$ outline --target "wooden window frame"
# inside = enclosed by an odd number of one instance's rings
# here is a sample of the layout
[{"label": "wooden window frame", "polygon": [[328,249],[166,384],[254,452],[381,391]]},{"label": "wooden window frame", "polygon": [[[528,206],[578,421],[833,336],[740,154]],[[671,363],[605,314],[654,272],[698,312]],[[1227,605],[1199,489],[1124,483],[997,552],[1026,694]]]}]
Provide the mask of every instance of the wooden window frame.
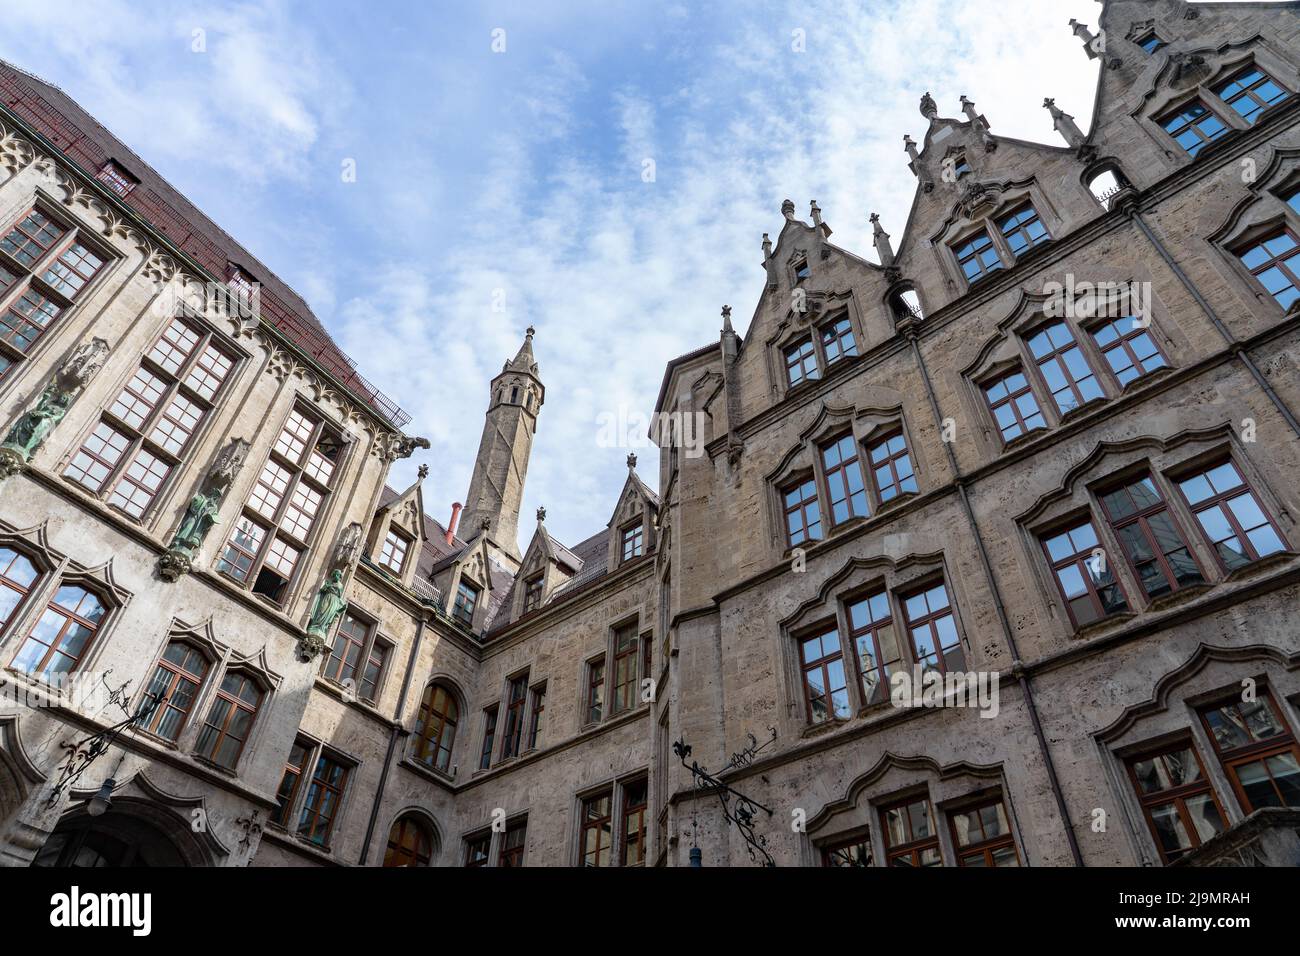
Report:
[{"label": "wooden window frame", "polygon": [[[98,641],[111,617],[113,606],[103,591],[88,583],[60,578],[41,610],[35,617],[23,638],[17,642],[17,647],[10,661],[10,669],[44,680],[47,665],[58,655],[71,659],[71,664],[64,670],[50,673],[73,673]],[[34,635],[45,615],[51,612],[61,617],[58,632],[48,644]],[[60,649],[74,624],[87,629],[90,633],[76,655]],[[18,660],[29,642],[45,647],[36,665],[30,668],[18,666]],[[58,596],[65,587],[76,587],[84,593],[75,606],[71,608],[58,603]],[[97,622],[79,612],[87,596],[93,598],[102,610]]]},{"label": "wooden window frame", "polygon": [[[857,343],[852,322],[847,312],[842,312],[821,324],[818,328],[817,342],[820,350],[822,359],[828,368],[839,361],[858,356]],[[830,354],[833,345],[834,355]]]},{"label": "wooden window frame", "polygon": [[[146,687],[146,694],[151,694],[160,672],[168,673],[166,684],[157,696],[159,703],[147,722],[139,726],[140,730],[157,738],[175,744],[183,733],[210,675],[213,671],[214,662],[202,648],[180,636],[173,636],[168,639],[155,663]],[[185,669],[184,663],[176,664],[166,659],[166,654],[173,645],[178,645],[197,655],[204,665],[202,672],[196,673]],[[188,707],[182,708],[174,703],[176,690],[182,680],[187,680],[195,687]],[[174,734],[169,736],[160,731],[164,717],[171,711],[179,712],[180,716]]]},{"label": "wooden window frame", "polygon": [[636,522],[625,526],[620,531],[620,545],[621,563],[628,562],[645,554],[644,539],[644,518],[638,518]]},{"label": "wooden window frame", "polygon": [[[945,865],[939,839],[939,826],[933,803],[927,794],[914,794],[909,797],[893,801],[880,807],[879,818],[885,851],[885,866],[890,867],[901,865],[897,861],[905,858],[910,859],[912,868],[922,868],[920,864],[921,854],[930,849],[934,850],[941,866]],[[929,836],[918,838],[913,833],[911,815],[907,808],[921,802],[925,804],[931,832]],[[901,818],[906,828],[908,839],[895,846],[890,844],[890,829],[888,823],[888,813],[896,810],[902,810]]]},{"label": "wooden window frame", "polygon": [[[224,672],[208,705],[208,711],[200,728],[195,753],[196,759],[235,773],[254,732],[270,691],[253,674],[237,669],[231,669]],[[229,733],[231,722],[235,714],[241,710],[250,714],[247,732],[243,738],[238,738],[239,746],[229,765],[219,762],[217,755],[225,739],[235,736]],[[236,694],[225,689],[225,681],[231,677],[239,677],[249,681],[258,692],[257,704],[251,705]],[[219,726],[211,722],[218,703],[223,701],[230,705],[223,720]],[[217,730],[207,750],[202,749],[203,731],[210,726]]]},{"label": "wooden window frame", "polygon": [[[599,868],[601,851],[605,851],[610,866],[615,860],[616,838],[614,812],[614,791],[612,787],[583,798],[580,803],[578,859],[581,867]],[[588,808],[607,800],[607,808],[602,816],[591,817]],[[596,835],[596,842],[593,853],[587,853],[588,841],[587,836],[589,831],[594,831]],[[605,843],[602,839],[602,834],[608,835],[609,842]],[[594,858],[595,862],[587,863],[589,856]]]},{"label": "wooden window frame", "polygon": [[[451,757],[460,720],[460,703],[456,695],[447,684],[433,680],[423,690],[417,716],[413,760],[425,768],[446,774],[451,773]],[[440,691],[449,709],[440,711],[436,707]],[[432,731],[437,725],[437,748],[432,746],[434,738]]]},{"label": "wooden window frame", "polygon": [[[1206,772],[1204,763],[1193,741],[1189,738],[1184,738],[1154,749],[1148,749],[1127,758],[1125,764],[1130,785],[1141,809],[1151,838],[1163,863],[1168,864],[1200,846],[1201,839],[1186,803],[1187,798],[1208,794],[1213,802],[1220,819],[1222,830],[1227,830],[1229,822],[1213,786]],[[1137,776],[1136,765],[1144,761],[1161,759],[1176,751],[1189,751],[1198,764],[1199,778],[1193,782],[1150,793],[1144,793]],[[1169,804],[1174,805],[1183,828],[1191,841],[1191,846],[1181,851],[1167,851],[1162,844],[1152,811]]]},{"label": "wooden window frame", "polygon": [[583,700],[584,726],[594,725],[603,719],[606,706],[604,691],[607,675],[606,659],[604,653],[598,657],[588,660],[585,664],[586,679]]},{"label": "wooden window frame", "polygon": [[[10,551],[13,555],[0,568],[0,586],[14,592],[17,596],[9,613],[0,622],[0,642],[6,637],[10,624],[19,621],[26,606],[31,602],[33,595],[42,592],[45,580],[49,572],[42,569],[40,561],[31,554],[11,542],[0,542],[0,551]],[[15,578],[10,576],[10,572],[16,561],[21,558],[32,568],[32,579],[25,585]]]},{"label": "wooden window frame", "polygon": [[536,750],[541,736],[544,731],[544,719],[547,682],[543,681],[535,685],[531,690],[531,698],[529,712],[529,722],[527,736],[527,746],[525,752]]},{"label": "wooden window frame", "polygon": [[[1052,236],[1035,205],[1030,199],[1016,205],[1013,209],[998,216],[995,224],[1009,252],[1016,261],[1034,249],[1051,241]],[[1037,238],[1033,237],[1030,228],[1035,223],[1042,229],[1043,235]],[[1016,240],[1024,243],[1023,247],[1017,249],[1015,245]],[[1028,218],[1023,218],[1025,213],[1029,213]]]},{"label": "wooden window frame", "polygon": [[[1121,390],[1163,368],[1170,368],[1171,364],[1153,331],[1153,325],[1148,321],[1143,325],[1137,325],[1138,319],[1133,316],[1122,316],[1118,318],[1107,318],[1097,323],[1090,324],[1085,330],[1100,353],[1108,371]],[[1116,350],[1122,351],[1129,364],[1123,368],[1134,369],[1137,373],[1126,381],[1121,378],[1121,369],[1116,369],[1115,364],[1108,356]],[[1134,344],[1144,336],[1155,350],[1153,354],[1140,358]],[[1109,328],[1116,337],[1103,345],[1100,337]],[[1134,323],[1127,332],[1121,330],[1120,323],[1127,320]]]},{"label": "wooden window frame", "polygon": [[[822,540],[822,515],[818,490],[815,476],[808,475],[797,480],[789,482],[778,489],[782,508],[784,532],[787,548],[793,548]],[[790,519],[798,514],[800,539],[795,540],[795,530],[791,528]],[[810,504],[817,515],[810,521]],[[797,495],[799,499],[792,504],[790,499],[792,495]],[[816,533],[812,533],[815,527]]]},{"label": "wooden window frame", "polygon": [[[649,782],[648,776],[641,776],[622,783],[620,787],[621,797],[621,807],[618,831],[619,855],[619,866],[645,866],[648,856]],[[629,862],[629,848],[634,845],[639,848],[640,858],[633,862]],[[631,795],[638,786],[642,791],[641,803],[631,803]],[[635,840],[629,826],[633,820],[636,824]]]},{"label": "wooden window frame", "polygon": [[[349,608],[339,620],[329,652],[324,655],[319,673],[322,678],[334,685],[346,688],[350,685],[357,699],[372,705],[378,701],[388,667],[392,645],[379,635],[377,623],[355,614]],[[376,664],[376,649],[383,649],[374,681],[374,692],[368,696],[364,691],[370,667]],[[354,622],[363,630],[359,639],[347,630],[349,622]],[[355,664],[349,666],[347,652],[353,647],[357,648]],[[345,645],[344,652],[340,657],[340,645]]]},{"label": "wooden window frame", "polygon": [[[1300,255],[1300,237],[1290,226],[1283,226],[1238,247],[1237,256],[1259,287],[1271,299],[1289,314],[1300,301],[1300,269],[1294,269],[1287,263]],[[1274,293],[1264,284],[1262,276],[1275,269],[1290,284]],[[1292,245],[1285,251],[1275,254],[1265,245],[1286,238]],[[1252,266],[1246,257],[1257,250],[1263,250],[1269,257]],[[1289,303],[1284,305],[1278,296],[1287,289],[1293,290],[1297,296]]]},{"label": "wooden window frame", "polygon": [[[863,705],[868,706],[890,700],[890,678],[898,669],[909,668],[915,663],[915,651],[910,642],[910,631],[903,635],[896,621],[888,591],[883,588],[855,596],[845,602],[846,621],[849,627],[849,640],[854,652],[859,692]],[[881,645],[881,632],[892,628],[898,657],[892,661],[887,661]],[[868,622],[855,628],[853,609],[861,605],[867,607]],[[875,665],[868,668],[863,659],[861,642],[869,642]],[[885,615],[878,618],[873,615],[872,602],[878,598],[883,599]],[[868,673],[877,675],[876,690],[869,691],[867,687]],[[905,647],[911,649],[911,653],[903,657]]]},{"label": "wooden window frame", "polygon": [[[323,415],[302,401],[296,401],[287,415],[246,499],[216,563],[216,572],[277,607],[287,606],[300,578],[312,547],[320,536],[339,476],[346,466],[347,446],[342,432],[325,420]],[[287,579],[275,568],[268,571],[284,580],[277,596],[257,589],[259,579],[277,542],[298,551],[293,568]],[[227,552],[233,548],[243,553],[250,553],[234,543],[241,521],[249,522],[264,531],[243,577],[231,573]],[[262,478],[273,465],[289,476],[271,515],[266,515],[254,505],[254,497],[264,485]],[[300,510],[295,501],[298,490],[304,487],[319,497],[305,535],[289,525],[291,511]],[[338,447],[328,477],[324,482],[311,473],[313,456],[322,441],[334,441]],[[279,448],[287,432],[291,435],[288,444],[301,443],[303,448],[295,462]],[[294,416],[310,426],[305,437],[289,432]]]},{"label": "wooden window frame", "polygon": [[[505,868],[518,868],[523,866],[526,847],[527,833],[527,817],[525,816],[508,822],[502,836],[497,854],[497,866]],[[511,834],[518,834],[518,841],[517,845],[511,845]]]},{"label": "wooden window frame", "polygon": [[[820,846],[820,860],[822,868],[849,867],[873,867],[874,854],[869,834],[865,833],[860,836],[837,840]],[[865,862],[860,855],[854,856],[850,851],[865,849]],[[837,858],[841,859],[845,862],[835,862]]]},{"label": "wooden window frame", "polygon": [[390,525],[386,533],[382,544],[378,563],[386,569],[399,576],[403,573],[413,539],[404,532]]},{"label": "wooden window frame", "polygon": [[[966,861],[979,855],[983,857],[983,866],[987,868],[997,868],[993,855],[995,851],[1010,847],[1015,857],[1017,867],[1022,863],[1012,830],[1010,814],[1007,809],[1005,799],[1000,793],[971,803],[966,803],[945,810],[953,849],[958,867],[966,867],[971,865]],[[998,806],[1007,824],[1006,833],[974,841],[963,846],[959,838],[956,819],[959,814],[975,813],[992,806]],[[982,820],[980,826],[982,834],[984,830]]]},{"label": "wooden window frame", "polygon": [[[452,615],[453,619],[467,628],[473,628],[473,617],[477,610],[479,601],[482,597],[483,589],[473,582],[467,580],[462,576],[457,583],[457,591],[453,602]],[[470,596],[468,600],[464,600],[467,591]]]},{"label": "wooden window frame", "polygon": [[[431,866],[435,841],[433,832],[428,823],[415,813],[407,812],[398,817],[390,828],[382,865],[386,868],[410,867],[426,867]],[[407,841],[408,833],[413,835],[414,839]],[[405,859],[410,862],[391,862]]]},{"label": "wooden window frame", "polygon": [[[806,336],[782,348],[782,357],[786,374],[786,388],[791,389],[808,382],[820,380],[820,359],[812,336]],[[810,359],[813,367],[807,367]]]},{"label": "wooden window frame", "polygon": [[105,185],[121,199],[127,197],[140,182],[113,159],[105,160],[94,178]]},{"label": "wooden window frame", "polygon": [[[1227,455],[1191,469],[1181,470],[1172,479],[1184,504],[1191,513],[1197,529],[1224,574],[1230,574],[1237,569],[1229,567],[1198,516],[1214,507],[1226,519],[1235,537],[1246,550],[1247,561],[1239,567],[1247,567],[1271,555],[1261,556],[1227,502],[1248,493],[1283,547],[1272,555],[1290,551],[1290,545],[1275,517],[1254,487],[1243,469],[1232,456]],[[1231,465],[1240,480],[1239,484],[1192,504],[1182,484],[1196,477],[1205,475],[1225,464]]]},{"label": "wooden window frame", "polygon": [[[1107,396],[1097,372],[1070,324],[1063,319],[1058,318],[1042,323],[1023,336],[1025,346],[1030,355],[1035,373],[1056,410],[1057,415],[1060,420],[1091,403],[1105,400]],[[1078,379],[1066,360],[1066,355],[1074,351],[1087,369],[1087,374]],[[1045,368],[1049,366],[1055,366],[1057,373],[1064,379],[1065,388],[1054,391]],[[1063,329],[1069,340],[1066,344],[1058,346],[1050,333],[1058,327]],[[1085,383],[1090,379],[1097,394],[1090,397],[1084,397]],[[1060,395],[1067,392],[1074,402],[1068,407],[1063,407]],[[1036,351],[1034,344],[1041,337],[1047,350],[1040,354]]]},{"label": "wooden window frame", "polygon": [[[895,593],[902,610],[901,619],[906,632],[899,637],[911,653],[913,663],[936,670],[944,674],[965,669],[967,662],[966,646],[959,623],[956,604],[951,584],[945,576],[928,577],[923,583],[913,584]],[[923,627],[929,632],[934,648],[935,663],[928,665],[924,662],[913,632]],[[945,647],[942,642],[942,633],[937,623],[946,617],[951,619],[956,642]],[[946,605],[937,609],[930,606],[929,595],[939,587],[943,588]],[[922,599],[927,609],[925,613],[913,618],[907,602],[918,597]],[[956,667],[950,666],[948,656],[955,650],[960,658]]]},{"label": "wooden window frame", "polygon": [[479,756],[478,767],[479,771],[485,771],[491,768],[499,715],[499,704],[493,704],[483,709],[483,734]]},{"label": "wooden window frame", "polygon": [[[1197,712],[1203,728],[1244,813],[1248,815],[1257,809],[1248,798],[1239,777],[1239,769],[1244,765],[1260,763],[1271,757],[1288,754],[1300,764],[1300,747],[1282,706],[1268,689],[1260,688],[1255,699],[1266,706],[1281,731],[1278,735],[1229,748],[1222,748],[1207,718],[1209,712],[1241,701],[1240,695],[1227,698],[1197,708]],[[1270,769],[1265,765],[1265,771],[1279,797],[1281,793]]]},{"label": "wooden window frame", "polygon": [[538,572],[525,580],[524,600],[522,613],[527,614],[540,607],[544,590],[544,572]]},{"label": "wooden window frame", "polygon": [[[268,823],[280,829],[287,829],[288,821],[296,809],[296,804],[302,781],[306,775],[306,767],[311,761],[316,747],[310,740],[297,739],[292,746],[285,763],[276,797],[278,802],[283,795],[284,799],[268,816]],[[301,749],[301,758],[298,764],[293,764],[294,749]],[[288,793],[284,793],[286,780],[290,782]]]},{"label": "wooden window frame", "polygon": [[[1271,107],[1285,101],[1293,95],[1293,91],[1289,90],[1255,62],[1243,67],[1215,85],[1212,89],[1213,93],[1244,121],[1248,125],[1253,127],[1261,115]],[[1244,77],[1253,72],[1260,73],[1260,78],[1249,86],[1244,87],[1230,99],[1227,95],[1228,87],[1240,81]],[[1271,83],[1283,94],[1271,102],[1266,102],[1254,92],[1265,83]],[[1248,99],[1255,104],[1255,109],[1248,114],[1243,112],[1236,104],[1243,99]]]},{"label": "wooden window frame", "polygon": [[[822,470],[822,478],[829,507],[824,515],[831,523],[832,527],[840,526],[856,518],[871,517],[870,494],[859,444],[852,431],[844,431],[818,445],[818,456]],[[839,475],[844,491],[844,497],[838,500],[845,505],[848,513],[842,518],[836,518],[836,501],[832,487],[833,475]],[[854,492],[848,477],[855,469],[861,486]],[[833,452],[840,456],[835,463],[829,463],[827,456]],[[854,497],[861,497],[861,512],[854,504]],[[851,452],[846,457],[843,453],[846,438]]]},{"label": "wooden window frame", "polygon": [[634,620],[614,628],[612,634],[612,651],[610,673],[612,680],[611,692],[609,701],[610,717],[634,710],[637,705],[637,693],[640,652],[640,638],[638,634],[638,622]]},{"label": "wooden window frame", "polygon": [[[1007,266],[1002,259],[1001,253],[988,228],[982,228],[952,243],[950,249],[958,267],[958,271],[970,288]],[[967,270],[966,265],[972,262],[979,266],[979,270],[973,275]],[[993,264],[986,262],[984,253],[991,250],[994,260]]]},{"label": "wooden window frame", "polygon": [[[1004,448],[1028,435],[1047,429],[1048,423],[1029,376],[1023,366],[1017,364],[981,382],[979,387],[994,427]],[[1008,407],[1015,420],[1016,434],[1008,437],[1006,432],[1011,425],[1003,426],[998,420],[998,408]],[[1027,394],[1033,401],[1034,411],[1026,416],[1017,400]],[[1023,386],[1012,389],[1011,380],[1018,375],[1025,381]],[[1005,396],[994,399],[991,392],[1000,386],[1005,389]],[[1031,427],[1029,423],[1035,416],[1043,423]]]},{"label": "wooden window frame", "polygon": [[[818,726],[852,717],[853,705],[848,689],[849,680],[846,672],[839,627],[836,623],[826,622],[795,637],[797,659],[806,720],[809,726]],[[843,690],[846,701],[846,712],[841,715],[836,713],[833,696],[840,688],[832,687],[831,667],[838,660],[844,681]],[[814,715],[813,702],[817,697],[808,679],[808,674],[819,671],[823,682],[823,694],[826,704],[826,715],[819,719]],[[805,659],[805,645],[815,639],[819,642],[820,656],[812,660]],[[827,651],[828,642],[832,649]]]},{"label": "wooden window frame", "polygon": [[[1234,127],[1225,121],[1203,100],[1198,97],[1186,101],[1176,108],[1166,110],[1156,118],[1156,123],[1184,154],[1193,160],[1203,151],[1204,147],[1218,141],[1233,131]],[[1198,141],[1194,146],[1189,147],[1178,140],[1178,136],[1190,130],[1195,133]],[[1212,135],[1205,133],[1200,126],[1207,118],[1219,124],[1220,131]],[[1202,111],[1191,119],[1183,119],[1196,108]]]},{"label": "wooden window frame", "polygon": [[[916,480],[915,466],[904,430],[899,425],[867,440],[865,464],[871,489],[878,508],[907,495],[917,493],[919,486]],[[882,487],[877,470],[888,467],[890,475],[890,484]],[[888,445],[896,438],[902,439],[902,451],[891,452]],[[910,472],[905,476],[900,474],[898,463],[905,459]],[[875,458],[876,449],[884,448],[886,456],[879,460]],[[891,488],[895,490],[887,498],[885,491]],[[904,483],[911,481],[912,488],[905,488]]]},{"label": "wooden window frame", "polygon": [[[339,755],[322,746],[318,750],[312,775],[308,778],[306,792],[295,829],[297,837],[312,845],[328,849],[336,825],[341,814],[345,794],[354,767]],[[337,783],[319,777],[325,764],[339,771]],[[328,794],[334,797],[332,809],[327,815],[324,811]],[[315,800],[316,793],[322,795]]]},{"label": "wooden window frame", "polygon": [[[1097,491],[1097,498],[1107,522],[1131,573],[1149,602],[1186,588],[1205,583],[1205,572],[1168,500],[1152,472],[1145,470]],[[1187,553],[1200,576],[1200,581],[1179,582],[1166,553],[1162,551],[1150,521],[1161,514],[1166,514],[1182,547]],[[1169,590],[1153,596],[1147,589],[1137,563],[1125,545],[1124,529],[1136,525],[1164,580]],[[1129,489],[1145,479],[1149,481],[1158,498],[1158,502],[1142,507],[1137,507],[1137,500]],[[1113,515],[1106,498],[1121,492],[1126,493],[1134,506],[1133,511],[1121,517]]]},{"label": "wooden window frame", "polygon": [[504,730],[502,735],[501,760],[517,757],[521,751],[527,707],[529,686],[529,672],[525,671],[508,681],[504,708],[505,712]]},{"label": "wooden window frame", "polygon": [[491,854],[492,832],[488,831],[465,836],[465,848],[464,867],[469,868],[490,867],[491,861]]},{"label": "wooden window frame", "polygon": [[[1082,514],[1056,524],[1051,529],[1037,534],[1040,549],[1048,565],[1051,577],[1069,620],[1076,630],[1105,620],[1113,615],[1128,612],[1132,607],[1122,581],[1113,571],[1113,561],[1097,530],[1097,525],[1091,514]],[[1068,597],[1058,572],[1074,566],[1081,578],[1096,616],[1085,622],[1079,622],[1071,603],[1082,595]],[[1085,560],[1093,555],[1098,549],[1104,553],[1104,568],[1110,573],[1122,605],[1107,609]],[[1048,546],[1048,540],[1067,535],[1070,547],[1074,547],[1073,534],[1085,526],[1090,528],[1095,544],[1086,551],[1077,550],[1061,558],[1053,558]]]}]

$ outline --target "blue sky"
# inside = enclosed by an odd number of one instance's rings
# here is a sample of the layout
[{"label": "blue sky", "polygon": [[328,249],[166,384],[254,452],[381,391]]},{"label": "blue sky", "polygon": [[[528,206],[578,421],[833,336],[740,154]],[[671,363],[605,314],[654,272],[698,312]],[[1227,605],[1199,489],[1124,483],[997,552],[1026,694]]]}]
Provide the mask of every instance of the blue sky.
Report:
[{"label": "blue sky", "polygon": [[[874,259],[867,216],[875,210],[898,244],[915,185],[902,148],[903,133],[922,136],[919,95],[931,90],[943,115],[960,116],[958,97],[969,95],[999,134],[1058,143],[1041,100],[1051,95],[1087,129],[1097,69],[1066,25],[1071,15],[1094,26],[1101,6],[1093,0],[874,0],[850,3],[403,2],[168,3],[64,0],[56,17],[45,0],[8,0],[0,56],[61,86],[302,294],[363,372],[415,416],[409,431],[432,438],[432,450],[400,464],[391,481],[402,486],[427,461],[426,506],[443,521],[467,488],[492,376],[512,357],[530,323],[547,395],[532,458],[521,526],[526,545],[537,505],[546,505],[550,532],[571,544],[604,527],[626,475],[626,448],[599,446],[601,414],[650,413],[667,359],[717,339],[720,306],[729,302],[743,332],[762,289],[760,234],[779,231],[781,200],[793,199],[801,219],[816,198],[839,244]],[[641,474],[655,484],[656,455],[641,447]],[[343,162],[355,159],[356,182],[342,180]],[[504,30],[505,52],[491,49],[496,29]],[[643,180],[646,159],[654,160],[654,181]]]}]

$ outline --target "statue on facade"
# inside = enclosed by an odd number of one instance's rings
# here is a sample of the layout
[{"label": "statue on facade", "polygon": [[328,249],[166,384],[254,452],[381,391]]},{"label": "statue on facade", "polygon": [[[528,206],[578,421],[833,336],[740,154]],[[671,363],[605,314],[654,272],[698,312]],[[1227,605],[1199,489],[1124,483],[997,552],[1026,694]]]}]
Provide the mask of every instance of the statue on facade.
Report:
[{"label": "statue on facade", "polygon": [[216,520],[223,499],[248,453],[249,442],[236,438],[218,457],[193,496],[166,553],[160,558],[159,571],[164,580],[174,581],[191,570],[195,555]]},{"label": "statue on facade", "polygon": [[82,344],[64,364],[58,368],[41,393],[35,405],[28,409],[12,426],[0,447],[0,478],[7,477],[22,471],[45,440],[66,415],[70,407],[87,383],[101,367],[108,350],[108,343],[99,337]]},{"label": "statue on facade", "polygon": [[300,643],[300,656],[307,661],[312,660],[326,649],[329,632],[347,608],[348,603],[343,594],[343,569],[335,567],[329,574],[317,594],[310,611],[306,636]]}]

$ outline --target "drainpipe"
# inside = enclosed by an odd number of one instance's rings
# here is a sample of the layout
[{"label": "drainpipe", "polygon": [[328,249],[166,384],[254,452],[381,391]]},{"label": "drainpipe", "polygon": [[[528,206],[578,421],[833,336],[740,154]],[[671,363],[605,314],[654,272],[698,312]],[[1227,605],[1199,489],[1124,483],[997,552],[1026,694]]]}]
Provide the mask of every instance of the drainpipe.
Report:
[{"label": "drainpipe", "polygon": [[426,624],[427,618],[421,617],[412,645],[394,717],[395,725],[390,731],[390,737],[384,762],[369,818],[358,864],[364,867],[372,839],[387,781],[396,751],[405,704]]},{"label": "drainpipe", "polygon": [[1133,220],[1186,290],[1193,298],[1211,321],[1234,355],[1241,361],[1296,435],[1300,437],[1300,424],[1284,401],[1273,389],[1249,355],[1237,341],[1231,332],[1188,275],[1183,271],[1157,236],[1145,221],[1134,205],[1128,210]]},{"label": "drainpipe", "polygon": [[[1013,658],[1012,671],[1026,702],[1033,731],[1044,762],[1050,786],[1065,829],[1074,864],[1080,867],[1085,865],[1048,744],[1043,731],[1029,678],[1024,669],[983,539],[980,533],[957,460],[949,442],[942,441],[965,516],[973,532],[981,565],[993,597],[995,609],[1004,637]],[[937,424],[942,431],[943,421],[931,379],[917,340],[915,329],[909,321],[905,330],[911,344],[914,357],[922,374],[927,396]]]}]

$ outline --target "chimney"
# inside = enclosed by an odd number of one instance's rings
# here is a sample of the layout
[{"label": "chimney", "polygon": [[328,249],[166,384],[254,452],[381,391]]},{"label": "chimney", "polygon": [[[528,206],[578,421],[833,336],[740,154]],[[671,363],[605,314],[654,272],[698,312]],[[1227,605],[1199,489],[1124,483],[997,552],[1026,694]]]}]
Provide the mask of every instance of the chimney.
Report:
[{"label": "chimney", "polygon": [[452,506],[452,514],[446,532],[445,540],[449,547],[453,544],[454,539],[459,517],[463,507],[462,503],[458,502],[454,502]]}]

